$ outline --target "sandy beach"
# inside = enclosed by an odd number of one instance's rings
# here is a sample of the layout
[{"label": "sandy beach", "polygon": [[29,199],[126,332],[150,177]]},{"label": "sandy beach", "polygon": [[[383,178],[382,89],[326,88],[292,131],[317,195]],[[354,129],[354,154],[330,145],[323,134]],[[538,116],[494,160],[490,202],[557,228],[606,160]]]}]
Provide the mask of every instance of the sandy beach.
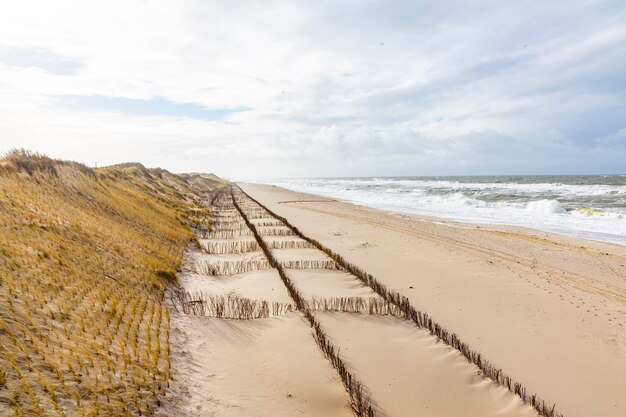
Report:
[{"label": "sandy beach", "polygon": [[204,416],[225,415],[412,417],[418,415],[438,417],[534,416],[559,417],[622,416],[625,405],[626,337],[626,247],[581,240],[518,228],[465,224],[447,220],[390,213],[267,185],[239,184],[219,190],[207,207],[212,227],[197,231],[198,244],[188,246],[176,286],[168,290],[172,329],[171,346],[173,380],[158,415]]},{"label": "sandy beach", "polygon": [[626,5],[626,1],[553,1],[529,5],[527,1],[266,1],[262,3],[214,1],[55,2],[31,0],[5,3],[0,18],[0,417],[626,417]]},{"label": "sandy beach", "polygon": [[[626,247],[572,238],[522,228],[465,224],[441,219],[386,212],[266,185],[240,184],[243,190],[270,210],[285,218],[304,234],[324,244],[408,299],[418,309],[425,312],[527,388],[558,407],[565,416],[623,416],[626,409],[626,293]],[[402,325],[382,326],[393,330],[381,330],[378,321],[360,319],[348,325],[331,313],[320,313],[322,321],[372,393],[389,415],[402,415],[393,405],[408,401],[402,409],[418,411],[409,404],[408,378],[397,390],[388,390],[395,376],[401,381],[407,374],[418,387],[424,366],[441,360],[454,367],[461,367],[455,377],[444,378],[438,385],[448,381],[448,395],[456,384],[459,390],[485,385],[482,395],[456,394],[448,403],[466,404],[459,408],[429,409],[427,415],[529,415],[533,413],[509,398],[502,398],[489,383],[473,381],[463,374],[463,364],[452,354],[431,352],[432,356],[411,353],[411,349],[419,349],[419,335],[402,334]],[[306,277],[307,271],[297,271],[293,278],[307,294],[347,293],[353,284],[339,273],[335,281],[331,271]],[[398,361],[398,368],[407,372],[392,372],[393,364],[387,369],[388,375],[367,366],[372,350],[377,355],[391,355]],[[466,401],[471,397],[485,408],[472,408]],[[366,294],[366,289],[356,288],[358,296]],[[496,402],[486,407],[485,396]],[[425,398],[434,398],[438,393],[429,393]],[[307,260],[315,255],[301,253]]]}]

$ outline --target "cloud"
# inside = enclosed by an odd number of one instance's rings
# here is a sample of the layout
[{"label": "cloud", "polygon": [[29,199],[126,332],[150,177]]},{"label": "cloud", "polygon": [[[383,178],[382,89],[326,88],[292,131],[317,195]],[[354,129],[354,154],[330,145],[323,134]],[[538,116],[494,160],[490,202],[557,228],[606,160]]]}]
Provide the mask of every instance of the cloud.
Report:
[{"label": "cloud", "polygon": [[154,97],[146,100],[121,97],[114,97],[94,95],[95,96],[61,96],[57,97],[60,105],[80,111],[108,112],[119,113],[137,116],[167,116],[206,120],[223,120],[233,113],[252,110],[249,108],[208,108],[190,103],[175,103],[161,97]]},{"label": "cloud", "polygon": [[529,7],[523,2],[482,1],[474,3],[406,1],[329,2],[271,1],[255,5],[233,2],[114,1],[50,2],[25,0],[11,3],[0,16],[0,152],[16,146],[28,146],[60,157],[105,163],[135,160],[180,171],[213,171],[235,177],[314,175],[390,175],[623,172],[626,155],[622,139],[611,139],[626,128],[626,5],[619,1],[550,2]]}]

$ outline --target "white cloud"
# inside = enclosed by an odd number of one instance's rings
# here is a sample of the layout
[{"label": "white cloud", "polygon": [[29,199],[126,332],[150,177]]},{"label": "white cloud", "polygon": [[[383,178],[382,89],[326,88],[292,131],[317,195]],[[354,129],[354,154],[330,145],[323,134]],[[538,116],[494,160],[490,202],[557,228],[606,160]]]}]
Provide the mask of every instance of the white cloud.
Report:
[{"label": "white cloud", "polygon": [[[100,164],[133,160],[181,171],[214,171],[230,176],[524,173],[622,171],[626,153],[622,141],[604,140],[626,126],[626,55],[626,6],[620,1],[527,3],[487,1],[469,6],[463,2],[313,2],[163,1],[23,1],[6,4],[0,17],[0,152],[21,145],[62,157]],[[151,117],[81,110],[64,106],[56,97],[85,95],[148,99],[160,96],[174,103],[192,103],[211,108],[252,108],[215,122],[168,116]],[[33,51],[72,66],[72,71],[53,70],[41,62],[3,59],[2,51]]]}]

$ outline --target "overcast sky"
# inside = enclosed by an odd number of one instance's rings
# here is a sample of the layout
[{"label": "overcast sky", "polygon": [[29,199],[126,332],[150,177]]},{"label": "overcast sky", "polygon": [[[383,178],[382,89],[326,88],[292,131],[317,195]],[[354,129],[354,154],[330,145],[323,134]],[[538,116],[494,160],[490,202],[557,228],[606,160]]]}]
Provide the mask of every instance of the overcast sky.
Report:
[{"label": "overcast sky", "polygon": [[354,1],[134,1],[16,1],[4,3],[0,12],[0,153],[20,146],[61,158],[101,165],[134,160],[179,172],[203,171],[234,178],[265,178],[283,176],[343,176],[579,173],[626,173],[626,1]]}]

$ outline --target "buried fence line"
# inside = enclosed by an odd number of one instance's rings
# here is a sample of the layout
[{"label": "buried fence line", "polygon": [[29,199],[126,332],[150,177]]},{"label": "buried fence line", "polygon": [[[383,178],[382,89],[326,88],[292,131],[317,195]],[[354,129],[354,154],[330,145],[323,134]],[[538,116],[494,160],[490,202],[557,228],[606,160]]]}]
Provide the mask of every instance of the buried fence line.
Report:
[{"label": "buried fence line", "polygon": [[263,218],[271,217],[269,213],[265,212],[254,212],[249,215],[249,219],[251,220],[258,219],[265,219]]},{"label": "buried fence line", "polygon": [[241,216],[235,211],[221,209],[217,210],[212,210],[209,214],[211,217],[225,221],[226,221],[230,218],[241,220]]},{"label": "buried fence line", "polygon": [[288,269],[318,269],[337,270],[341,269],[336,262],[331,259],[324,260],[290,260],[280,261],[281,267]]},{"label": "buried fence line", "polygon": [[306,301],[307,307],[313,311],[331,311],[338,312],[357,313],[375,315],[390,315],[400,317],[404,317],[404,312],[397,306],[379,297],[343,297],[321,298],[311,298]]},{"label": "buried fence line", "polygon": [[272,240],[266,243],[270,249],[302,249],[315,248],[311,243],[304,240]]},{"label": "buried fence line", "polygon": [[236,216],[238,217],[232,216],[224,216],[220,217],[212,216],[212,219],[215,225],[222,225],[226,227],[232,226],[239,223],[243,223],[243,219],[240,218],[242,217]]},{"label": "buried fence line", "polygon": [[226,194],[227,190],[228,187],[224,186],[213,192],[210,197],[210,205],[211,207],[216,206],[217,202],[218,199],[222,198]]},{"label": "buried fence line", "polygon": [[252,252],[261,250],[256,240],[228,241],[224,240],[222,241],[215,241],[201,242],[200,244],[205,251],[210,254],[238,254]]},{"label": "buried fence line", "polygon": [[287,276],[282,266],[273,256],[270,249],[265,243],[256,229],[239,206],[232,188],[231,189],[231,195],[233,204],[243,217],[269,261],[271,266],[276,269],[289,294],[294,301],[297,309],[301,311],[313,330],[313,337],[321,350],[338,373],[349,397],[352,410],[357,417],[376,417],[373,401],[362,385],[348,369],[348,367],[339,354],[339,350],[330,342],[326,333],[309,309],[306,301],[298,291],[291,280]]},{"label": "buried fence line", "polygon": [[212,224],[212,231],[229,230],[239,230],[244,229],[247,227],[243,221],[239,221],[231,221],[227,222],[219,221],[214,221]]},{"label": "buried fence line", "polygon": [[216,215],[238,215],[238,212],[230,207],[222,206],[221,208],[213,207],[209,207],[208,209],[211,214]]},{"label": "buried fence line", "polygon": [[[210,254],[237,254],[260,251],[261,249],[256,240],[240,240],[236,241],[224,240],[216,240],[212,241],[204,241],[199,243],[205,251]],[[266,242],[266,243],[270,249],[293,249],[314,248],[312,244],[304,240],[291,241],[277,240]]]},{"label": "buried fence line", "polygon": [[242,190],[239,186],[235,185],[241,193],[249,198],[277,219],[282,222],[293,231],[295,235],[309,242],[316,248],[325,253],[341,267],[356,277],[373,290],[385,300],[397,306],[406,318],[414,322],[418,327],[427,328],[431,334],[460,352],[467,360],[475,365],[489,378],[520,397],[525,403],[530,405],[543,417],[563,417],[563,414],[556,411],[556,405],[548,403],[535,394],[530,394],[522,384],[515,381],[500,368],[494,365],[486,359],[482,355],[460,339],[455,333],[451,332],[436,322],[426,313],[419,311],[412,306],[408,298],[395,291],[390,289],[371,275],[359,267],[345,260],[343,256],[336,253],[316,240],[306,236],[285,218],[277,214]]},{"label": "buried fence line", "polygon": [[200,238],[207,239],[231,239],[243,236],[247,236],[251,235],[250,231],[246,229],[228,230],[230,229],[212,230],[208,230],[200,230],[198,234]]},{"label": "buried fence line", "polygon": [[246,320],[264,318],[287,314],[294,311],[294,307],[291,303],[271,302],[264,300],[255,300],[233,295],[218,295],[202,292],[191,293],[179,287],[171,291],[169,297],[174,309],[178,312],[182,312],[189,315],[196,315],[227,319]]},{"label": "buried fence line", "polygon": [[233,261],[223,261],[219,262],[199,261],[192,265],[191,271],[196,273],[210,276],[229,275],[234,275],[252,271],[264,270],[269,268],[270,264],[267,260],[237,260]]},{"label": "buried fence line", "polygon": [[257,222],[253,223],[254,225],[258,227],[277,226],[285,226],[282,222],[278,221],[260,221],[262,222]]},{"label": "buried fence line", "polygon": [[294,232],[284,226],[285,228],[276,229],[278,228],[272,228],[264,227],[257,232],[262,236],[294,236]]}]

